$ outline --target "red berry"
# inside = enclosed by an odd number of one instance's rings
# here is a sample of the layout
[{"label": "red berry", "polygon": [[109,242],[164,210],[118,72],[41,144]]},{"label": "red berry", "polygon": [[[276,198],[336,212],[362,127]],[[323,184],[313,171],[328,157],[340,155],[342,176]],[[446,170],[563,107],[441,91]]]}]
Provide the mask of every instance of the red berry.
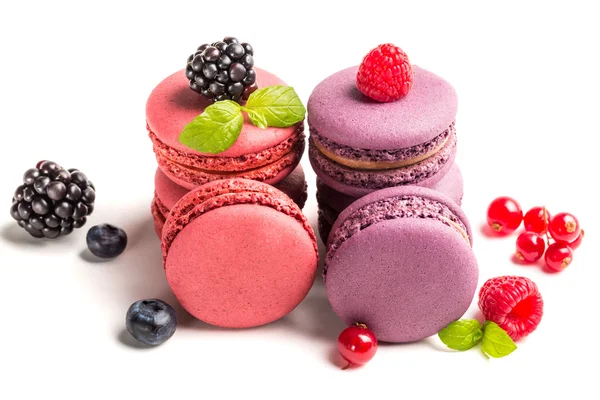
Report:
[{"label": "red berry", "polygon": [[535,330],[540,322],[543,314],[543,300],[535,283],[528,278],[515,276],[503,276],[489,279],[480,289],[478,304],[486,319],[497,323],[515,341],[526,336]]},{"label": "red berry", "polygon": [[545,207],[534,207],[527,212],[524,216],[523,221],[525,230],[530,232],[534,232],[540,234],[545,234],[547,231],[550,219],[551,218],[549,213]]},{"label": "red berry", "polygon": [[407,94],[411,89],[413,82],[413,74],[412,67],[407,56],[402,49],[391,44],[383,44],[367,53],[359,67],[357,75],[357,88],[365,95],[379,102],[389,102],[394,101]]},{"label": "red berry", "polygon": [[520,261],[534,262],[540,259],[544,254],[545,247],[545,243],[544,238],[536,233],[532,232],[524,232],[517,238],[516,245],[517,250],[516,252],[516,256]]},{"label": "red berry", "polygon": [[507,234],[511,233],[517,229],[521,223],[523,216],[522,210],[519,204],[513,199],[509,197],[500,197],[494,200],[493,200],[488,209],[487,214],[487,220],[490,227],[498,233]]},{"label": "red berry", "polygon": [[561,271],[567,267],[572,262],[573,254],[572,249],[569,247],[569,243],[564,242],[556,242],[550,245],[549,246],[545,254],[545,261],[547,266],[553,270],[557,271]]},{"label": "red berry", "polygon": [[584,236],[584,231],[585,230],[581,229],[580,233],[576,239],[568,245],[573,250],[575,250],[580,246]]},{"label": "red berry", "polygon": [[353,326],[346,328],[340,335],[338,339],[338,349],[341,356],[351,365],[363,365],[373,358],[377,350],[378,343],[374,333],[364,325],[358,323]]},{"label": "red berry", "polygon": [[575,216],[569,213],[559,213],[553,217],[550,221],[549,228],[548,228],[550,235],[557,241],[573,242],[576,239],[580,232],[580,226],[578,221]]}]

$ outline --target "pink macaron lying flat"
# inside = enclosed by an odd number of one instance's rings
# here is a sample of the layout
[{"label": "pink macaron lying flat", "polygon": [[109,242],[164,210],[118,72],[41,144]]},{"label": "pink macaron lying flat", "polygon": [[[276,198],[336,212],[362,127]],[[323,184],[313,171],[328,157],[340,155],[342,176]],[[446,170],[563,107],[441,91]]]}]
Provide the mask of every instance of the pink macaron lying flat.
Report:
[{"label": "pink macaron lying flat", "polygon": [[[158,168],[155,174],[155,195],[152,204],[151,209],[155,224],[155,230],[160,238],[162,234],[162,228],[167,217],[170,211],[175,205],[189,190],[173,182]],[[281,181],[273,186],[287,194],[302,210],[307,199],[307,184],[302,166],[299,164],[294,170]]]},{"label": "pink macaron lying flat", "polygon": [[383,342],[413,342],[435,334],[449,323],[462,317],[473,299],[478,279],[478,266],[471,248],[472,240],[471,229],[466,217],[459,207],[446,196],[429,189],[412,186],[382,189],[358,200],[342,212],[333,227],[329,239],[324,274],[328,298],[336,314],[348,324],[358,322],[366,324]]},{"label": "pink macaron lying flat", "polygon": [[[239,177],[263,181],[270,184],[278,183],[291,173],[299,162],[305,146],[303,128],[303,122],[287,128],[270,127],[263,129],[254,126],[246,116],[240,136],[230,148],[219,154],[200,153],[181,144],[178,139],[185,126],[204,111],[211,103],[189,88],[189,82],[183,70],[171,75],[161,82],[152,92],[146,104],[146,119],[148,132],[153,144],[159,166],[168,177],[179,185],[189,189],[213,180]],[[258,88],[286,84],[274,75],[262,69],[254,68],[257,74]]]},{"label": "pink macaron lying flat", "polygon": [[233,328],[243,328],[263,325],[283,317],[295,308],[304,298],[312,286],[317,269],[318,255],[315,236],[308,222],[297,205],[282,192],[267,184],[245,179],[232,179],[209,182],[186,194],[173,208],[163,227],[162,246],[165,271],[168,282],[178,300],[185,309],[198,319],[217,326]]}]

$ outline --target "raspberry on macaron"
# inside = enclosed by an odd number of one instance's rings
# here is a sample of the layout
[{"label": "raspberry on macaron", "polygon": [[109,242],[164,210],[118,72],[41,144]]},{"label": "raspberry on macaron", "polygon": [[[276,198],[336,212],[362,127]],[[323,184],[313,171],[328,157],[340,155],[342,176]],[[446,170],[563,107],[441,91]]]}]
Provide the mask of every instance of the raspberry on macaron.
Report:
[{"label": "raspberry on macaron", "polygon": [[391,44],[382,44],[368,53],[360,64],[356,79],[357,88],[365,95],[379,102],[390,102],[395,101],[406,95],[411,90],[413,83],[413,73],[411,64],[405,52],[400,48]]}]

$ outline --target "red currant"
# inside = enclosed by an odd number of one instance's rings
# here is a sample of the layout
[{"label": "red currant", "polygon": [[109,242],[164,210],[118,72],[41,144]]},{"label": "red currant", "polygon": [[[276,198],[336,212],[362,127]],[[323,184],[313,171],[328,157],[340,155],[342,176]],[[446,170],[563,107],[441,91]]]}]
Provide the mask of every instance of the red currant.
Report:
[{"label": "red currant", "polygon": [[508,234],[516,230],[519,226],[523,218],[522,210],[519,204],[513,199],[509,197],[500,197],[494,200],[493,200],[488,209],[487,214],[487,220],[490,227],[496,232],[504,234]]},{"label": "red currant", "polygon": [[530,232],[534,232],[540,234],[545,234],[547,231],[550,219],[550,215],[545,207],[534,207],[527,212],[524,216],[523,221],[525,230]]},{"label": "red currant", "polygon": [[543,238],[539,234],[532,232],[524,232],[517,238],[516,245],[516,256],[520,261],[534,262],[538,260],[543,256],[545,249],[545,242]]},{"label": "red currant", "polygon": [[569,246],[572,250],[576,250],[581,244],[584,236],[584,231],[585,230],[581,229],[580,233],[576,239],[572,242],[569,245]]},{"label": "red currant", "polygon": [[578,221],[575,216],[569,213],[559,213],[553,217],[550,221],[549,227],[548,229],[551,236],[557,241],[571,242],[577,239],[580,232],[580,226]]},{"label": "red currant", "polygon": [[348,362],[348,366],[345,367],[363,365],[372,359],[377,351],[378,343],[374,333],[363,324],[357,323],[355,325],[347,328],[341,333],[338,339],[338,349],[341,356]]},{"label": "red currant", "polygon": [[573,253],[567,242],[555,242],[549,246],[545,254],[545,261],[547,266],[553,270],[557,271],[561,271],[567,267],[572,261]]}]

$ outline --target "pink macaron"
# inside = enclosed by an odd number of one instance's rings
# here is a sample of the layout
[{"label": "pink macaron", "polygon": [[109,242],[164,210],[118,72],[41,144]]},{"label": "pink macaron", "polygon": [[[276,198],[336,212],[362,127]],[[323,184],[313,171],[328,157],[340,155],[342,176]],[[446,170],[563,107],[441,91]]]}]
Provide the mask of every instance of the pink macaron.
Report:
[{"label": "pink macaron", "polygon": [[162,247],[165,272],[169,284],[182,306],[195,317],[212,325],[231,328],[244,328],[262,325],[277,320],[290,312],[305,298],[315,279],[318,260],[318,253],[315,236],[307,220],[299,208],[287,195],[271,186],[257,181],[243,179],[216,180],[201,186],[183,196],[171,210],[163,228]]},{"label": "pink macaron", "polygon": [[[151,208],[156,231],[158,236],[162,237],[162,229],[170,211],[175,205],[189,190],[173,182],[158,168],[155,174],[155,193]],[[302,210],[307,199],[307,184],[302,166],[299,164],[292,172],[281,181],[273,186],[287,194]]]},{"label": "pink macaron", "polygon": [[324,273],[327,295],[335,313],[349,325],[357,322],[365,324],[384,342],[413,342],[433,335],[453,321],[461,318],[471,304],[478,282],[478,267],[472,248],[472,235],[468,220],[458,205],[439,192],[415,186],[405,186],[385,189],[370,194],[354,202],[340,214],[333,227],[328,242]]},{"label": "pink macaron", "polygon": [[[303,122],[287,128],[270,127],[263,129],[254,126],[246,116],[240,136],[230,148],[223,152],[216,154],[200,153],[181,144],[178,139],[184,127],[200,114],[212,103],[189,88],[189,82],[183,70],[171,75],[161,82],[151,93],[146,103],[146,117],[147,127],[160,169],[172,180],[179,185],[189,189],[214,180],[240,177],[275,184],[284,179],[298,165],[305,146]],[[255,67],[258,88],[286,84],[277,77],[264,70]]]}]

